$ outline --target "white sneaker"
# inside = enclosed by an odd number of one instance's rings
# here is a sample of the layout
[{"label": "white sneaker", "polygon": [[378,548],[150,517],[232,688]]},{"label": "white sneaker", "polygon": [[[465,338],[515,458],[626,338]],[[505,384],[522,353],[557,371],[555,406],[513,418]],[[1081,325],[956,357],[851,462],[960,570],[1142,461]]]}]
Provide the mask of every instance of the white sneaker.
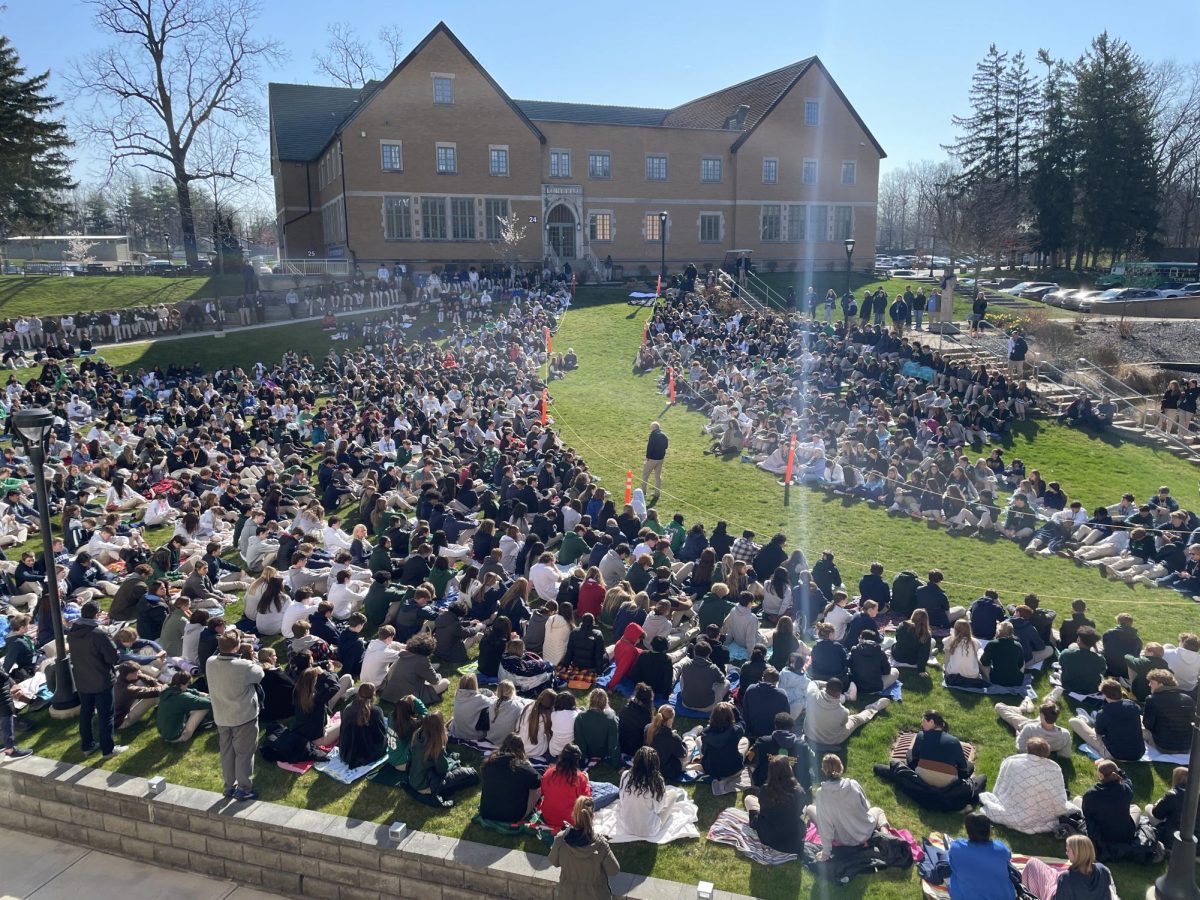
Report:
[{"label": "white sneaker", "polygon": [[873,703],[868,707],[876,712],[880,712],[887,709],[890,706],[891,702],[890,698],[881,698]]},{"label": "white sneaker", "polygon": [[1057,704],[1061,699],[1063,695],[1063,688],[1060,686],[1056,686],[1046,695],[1046,702],[1051,702]]},{"label": "white sneaker", "polygon": [[125,752],[129,749],[129,745],[115,745],[110,753],[101,756],[101,760],[109,760],[116,756]]},{"label": "white sneaker", "polygon": [[1022,700],[1019,706],[1020,711],[1031,717],[1036,712],[1036,708],[1032,699],[1027,697]]}]

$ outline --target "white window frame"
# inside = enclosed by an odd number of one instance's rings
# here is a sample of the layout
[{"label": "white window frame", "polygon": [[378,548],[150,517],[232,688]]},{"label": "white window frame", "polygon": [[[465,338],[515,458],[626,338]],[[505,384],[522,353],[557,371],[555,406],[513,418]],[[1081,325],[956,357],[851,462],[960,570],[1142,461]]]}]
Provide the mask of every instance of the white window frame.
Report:
[{"label": "white window frame", "polygon": [[[651,229],[650,222],[650,218],[653,217],[655,231],[662,225],[658,217],[663,210],[648,210],[643,213],[642,226],[643,237],[646,243],[660,243],[660,238],[658,235],[650,236]],[[666,224],[666,240],[670,240],[671,226],[671,215],[668,213]]]},{"label": "white window frame", "polygon": [[[444,106],[454,105],[454,81],[455,75],[451,73],[432,72],[431,75],[433,95],[433,101],[435,105]],[[438,100],[437,91],[439,80],[445,80],[448,84],[450,91],[450,100]]]},{"label": "white window frame", "polygon": [[[457,146],[456,142],[437,142],[435,145],[435,172],[439,175],[458,175],[457,156]],[[453,155],[453,168],[444,170],[441,165],[441,150],[450,150]]]},{"label": "white window frame", "polygon": [[[778,184],[779,162],[778,157],[764,157],[762,163],[762,184]],[[767,166],[769,162],[773,167],[773,176],[769,181],[767,178]]]},{"label": "white window frame", "polygon": [[[857,183],[857,160],[843,160],[841,164],[841,184],[853,186]],[[848,166],[849,167],[850,180],[846,178]]]},{"label": "white window frame", "polygon": [[507,197],[487,197],[483,199],[484,219],[484,239],[490,241],[500,239],[500,230],[499,217],[488,217],[488,205],[492,203],[505,203],[505,216],[511,215],[512,205]]},{"label": "white window frame", "polygon": [[[380,163],[382,172],[395,173],[403,173],[404,168],[403,163],[403,142],[399,140],[380,140]],[[393,167],[385,166],[385,149],[393,147],[397,149],[398,165]]]},{"label": "white window frame", "polygon": [[[821,123],[821,101],[817,98],[805,98],[804,105],[803,121],[805,126],[810,127],[819,127]],[[809,121],[810,104],[815,106],[816,113],[813,121]]]},{"label": "white window frame", "polygon": [[[785,228],[785,241],[793,243],[799,243],[807,240],[808,222],[808,209],[806,204],[788,204],[783,219],[783,224]],[[801,233],[796,235],[791,227],[792,214],[793,210],[799,210],[798,216]]]},{"label": "white window frame", "polygon": [[[700,183],[716,183],[718,184],[723,182],[723,160],[719,157],[702,157],[700,163]],[[715,164],[717,177],[715,178],[705,178],[705,163],[711,163]]]},{"label": "white window frame", "polygon": [[[588,175],[589,179],[598,180],[611,180],[612,176],[612,155],[611,151],[605,150],[588,150]],[[595,155],[596,157],[603,156],[607,161],[606,174],[595,174],[592,170],[592,159]]]},{"label": "white window frame", "polygon": [[[855,223],[854,206],[849,204],[836,204],[829,207],[831,211],[830,216],[830,228],[833,232],[833,241],[841,241],[854,237]],[[848,213],[848,218],[846,223],[848,227],[845,233],[839,235],[838,228],[839,211],[844,211]]]},{"label": "white window frame", "polygon": [[[806,158],[802,160],[801,180],[803,185],[815,185],[819,183],[820,172],[818,159],[813,158]],[[811,181],[807,177],[810,162],[812,166],[813,177]]]},{"label": "white window frame", "polygon": [[[612,243],[613,237],[615,218],[612,210],[604,209],[593,210],[589,209],[587,215],[587,222],[589,238],[589,242],[594,243]],[[593,237],[593,219],[601,216],[605,217],[607,226],[607,236],[603,237]]]},{"label": "white window frame", "polygon": [[[698,242],[706,244],[713,243],[719,243],[723,240],[724,232],[724,219],[723,214],[719,211],[700,211],[698,219]],[[704,238],[704,222],[706,218],[715,218],[717,223],[717,232],[715,237],[709,238]]]},{"label": "white window frame", "polygon": [[[549,173],[549,177],[554,178],[571,178],[572,165],[571,150],[566,148],[552,148],[548,159]],[[565,172],[562,164],[565,160]]]},{"label": "white window frame", "polygon": [[[665,182],[669,180],[669,154],[661,152],[645,153],[644,170],[645,181],[653,182]],[[659,160],[660,158],[663,163],[663,177],[659,178],[655,177],[650,177],[650,164],[651,160]]]},{"label": "white window frame", "polygon": [[[495,145],[493,144],[488,146],[489,175],[493,177],[508,177],[510,173],[509,145]],[[503,151],[504,167],[504,171],[497,171],[493,163],[493,153],[499,151]]]},{"label": "white window frame", "polygon": [[[443,196],[421,196],[417,199],[420,204],[419,213],[419,218],[421,225],[421,235],[423,240],[445,241],[450,239],[451,227],[448,198]],[[441,206],[441,219],[444,233],[439,236],[430,236],[426,227],[425,216],[425,206],[427,202]]]},{"label": "white window frame", "polygon": [[[765,203],[760,206],[759,238],[761,243],[777,243],[782,241],[783,237],[783,225],[784,221],[783,204],[775,203]],[[772,208],[776,211],[777,233],[776,237],[770,238],[764,236],[768,208]]]},{"label": "white window frame", "polygon": [[[394,242],[409,241],[414,239],[415,232],[412,219],[414,205],[413,196],[404,194],[388,194],[383,197],[382,208],[383,230],[383,237],[386,242]],[[388,200],[408,200],[407,221],[407,236],[396,237],[388,235],[388,227],[389,217]]]},{"label": "white window frame", "polygon": [[[447,209],[448,239],[457,242],[469,242],[476,241],[478,233],[476,218],[476,205],[475,198],[455,196],[447,199]],[[469,234],[465,236],[459,236],[456,232],[456,208],[465,204],[468,214],[460,220]]]},{"label": "white window frame", "polygon": [[[808,214],[807,212],[808,227],[806,233],[806,241],[810,243],[826,243],[830,242],[831,216],[831,206],[827,203],[813,203],[807,204]],[[817,210],[825,210],[823,219],[814,218]]]}]

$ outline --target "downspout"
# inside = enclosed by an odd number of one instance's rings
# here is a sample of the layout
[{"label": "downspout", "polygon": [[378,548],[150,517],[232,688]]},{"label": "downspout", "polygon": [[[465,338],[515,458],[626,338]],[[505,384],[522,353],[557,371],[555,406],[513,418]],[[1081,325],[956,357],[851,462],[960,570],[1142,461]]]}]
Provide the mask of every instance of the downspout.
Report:
[{"label": "downspout", "polygon": [[348,198],[346,186],[344,156],[342,139],[338,137],[339,163],[341,174],[341,182],[342,188],[344,225],[346,238],[345,242],[347,251],[350,255],[353,268],[351,275],[352,279],[357,268],[356,255],[350,246],[349,211]]}]

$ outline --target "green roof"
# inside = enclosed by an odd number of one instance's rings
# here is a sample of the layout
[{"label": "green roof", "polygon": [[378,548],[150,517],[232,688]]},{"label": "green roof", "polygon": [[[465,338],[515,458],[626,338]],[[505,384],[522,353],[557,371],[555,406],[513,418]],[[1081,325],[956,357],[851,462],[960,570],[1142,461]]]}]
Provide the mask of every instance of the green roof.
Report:
[{"label": "green roof", "polygon": [[534,100],[514,100],[515,104],[532,120],[570,122],[588,124],[602,124],[652,126],[662,126],[664,118],[671,110],[663,109]]},{"label": "green roof", "polygon": [[286,161],[312,161],[319,156],[337,129],[362,103],[375,89],[378,83],[372,82],[362,88],[348,88],[324,86],[271,83],[268,88],[271,129],[278,159]]}]

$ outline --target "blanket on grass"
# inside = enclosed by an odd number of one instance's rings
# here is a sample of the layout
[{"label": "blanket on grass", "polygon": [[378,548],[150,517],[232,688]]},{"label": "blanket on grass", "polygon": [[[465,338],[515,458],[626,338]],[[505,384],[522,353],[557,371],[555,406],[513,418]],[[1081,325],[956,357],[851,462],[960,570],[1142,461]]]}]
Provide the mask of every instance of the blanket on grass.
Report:
[{"label": "blanket on grass", "polygon": [[947,684],[943,677],[942,687],[946,689],[974,693],[990,695],[1012,695],[1024,697],[1028,697],[1033,700],[1037,699],[1036,692],[1033,688],[1033,674],[1026,673],[1025,678],[1021,685],[1016,686],[990,685],[986,688],[961,687]]},{"label": "blanket on grass", "polygon": [[[683,705],[680,699],[681,684],[676,681],[669,703],[675,710],[678,716],[708,721],[709,713],[691,709]],[[730,686],[729,697],[734,696],[738,687],[739,675],[735,671],[727,676]]]},{"label": "blanket on grass", "polygon": [[[909,752],[918,735],[913,732],[909,732],[898,735],[890,750],[890,759],[903,763],[907,762]],[[966,760],[970,763],[974,762],[976,755],[976,749],[972,743],[961,741]]]},{"label": "blanket on grass", "polygon": [[[1157,763],[1164,763],[1179,766],[1187,766],[1189,761],[1189,752],[1169,753],[1147,746],[1146,751],[1140,762]],[[1078,748],[1081,753],[1093,760],[1099,760],[1099,755],[1089,745],[1083,744]]]},{"label": "blanket on grass", "polygon": [[334,747],[330,752],[329,760],[314,764],[313,768],[319,772],[340,782],[348,785],[373,772],[386,762],[387,757],[385,756],[371,763],[351,769],[340,759],[338,748]]}]

